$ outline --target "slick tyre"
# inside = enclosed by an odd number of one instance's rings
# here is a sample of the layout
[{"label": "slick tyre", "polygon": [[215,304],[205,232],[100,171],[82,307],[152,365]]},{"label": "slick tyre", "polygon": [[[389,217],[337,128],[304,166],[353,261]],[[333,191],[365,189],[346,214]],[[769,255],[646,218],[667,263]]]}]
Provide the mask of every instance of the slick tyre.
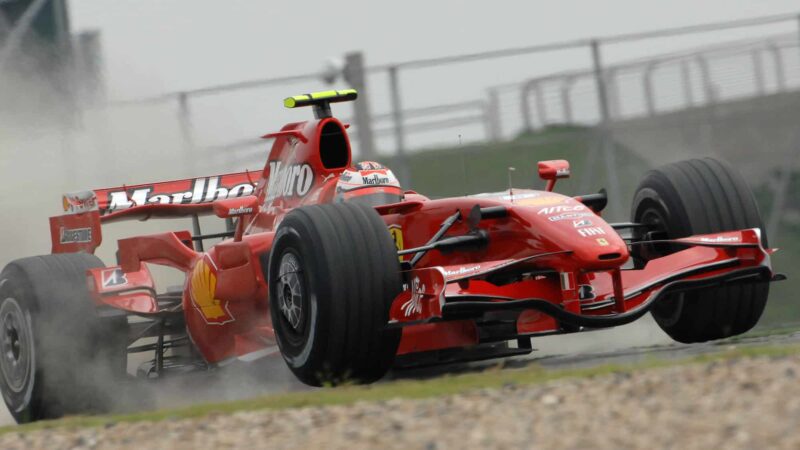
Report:
[{"label": "slick tyre", "polygon": [[291,370],[302,382],[314,386],[372,382],[382,377],[392,365],[399,343],[400,330],[386,330],[391,303],[402,289],[397,251],[386,226],[374,209],[360,204],[338,203],[299,208],[289,213],[277,229],[269,259],[268,272],[270,313],[278,344],[284,359]]},{"label": "slick tyre", "polygon": [[17,423],[56,418],[69,414],[103,412],[108,409],[112,388],[119,377],[124,377],[127,363],[127,317],[100,318],[87,290],[86,270],[104,266],[96,256],[87,254],[57,254],[19,259],[8,264],[0,274],[0,386],[4,400]]},{"label": "slick tyre", "polygon": [[[760,228],[764,245],[767,241],[762,220],[753,195],[744,178],[728,163],[709,158],[678,162],[650,171],[639,185],[633,201],[632,218],[634,222],[648,224],[657,238],[678,238],[696,234],[704,234],[749,228]],[[724,338],[746,332],[756,324],[764,309],[769,290],[768,283],[734,285],[669,295],[653,307],[652,314],[659,326],[674,340],[685,343],[700,342]]]}]

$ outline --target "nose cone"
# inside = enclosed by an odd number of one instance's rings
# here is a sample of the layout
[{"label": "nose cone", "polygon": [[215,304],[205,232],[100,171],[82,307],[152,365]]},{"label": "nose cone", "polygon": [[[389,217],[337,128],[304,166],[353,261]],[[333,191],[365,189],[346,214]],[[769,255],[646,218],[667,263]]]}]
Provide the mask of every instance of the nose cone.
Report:
[{"label": "nose cone", "polygon": [[576,263],[579,267],[591,270],[600,270],[618,267],[627,261],[629,254],[626,243],[611,226],[587,207],[570,197],[560,196],[557,204],[542,206],[518,206],[514,208],[517,213],[525,217],[540,240],[555,251],[560,250],[571,250]]}]

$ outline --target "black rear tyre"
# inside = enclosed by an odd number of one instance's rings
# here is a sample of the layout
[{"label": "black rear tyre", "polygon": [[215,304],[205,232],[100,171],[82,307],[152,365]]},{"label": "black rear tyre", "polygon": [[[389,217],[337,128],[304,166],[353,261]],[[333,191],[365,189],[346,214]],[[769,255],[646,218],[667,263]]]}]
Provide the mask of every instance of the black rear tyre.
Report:
[{"label": "black rear tyre", "polygon": [[87,290],[86,270],[104,266],[96,256],[87,254],[57,254],[25,258],[8,263],[0,275],[0,387],[5,402],[16,421],[20,423],[60,417],[66,414],[103,412],[108,409],[111,393],[118,378],[125,375],[127,360],[127,340],[128,326],[126,317],[100,318]]},{"label": "black rear tyre", "polygon": [[399,343],[400,330],[386,330],[391,303],[401,290],[399,263],[395,246],[386,226],[374,209],[360,204],[341,203],[303,207],[290,212],[279,226],[271,250],[268,272],[271,318],[281,352],[288,366],[299,379],[309,385],[339,384],[345,382],[368,383],[381,378],[391,366]]},{"label": "black rear tyre", "polygon": [[[761,217],[753,195],[744,178],[728,163],[709,158],[678,162],[650,171],[639,185],[633,202],[632,221],[648,224],[665,238],[678,238],[696,234],[703,234],[751,228],[760,228],[765,246],[767,241]],[[667,296],[653,307],[652,314],[659,326],[676,341],[687,343],[700,342],[728,337],[746,332],[756,324],[764,309],[769,290],[767,282],[708,289]]]}]

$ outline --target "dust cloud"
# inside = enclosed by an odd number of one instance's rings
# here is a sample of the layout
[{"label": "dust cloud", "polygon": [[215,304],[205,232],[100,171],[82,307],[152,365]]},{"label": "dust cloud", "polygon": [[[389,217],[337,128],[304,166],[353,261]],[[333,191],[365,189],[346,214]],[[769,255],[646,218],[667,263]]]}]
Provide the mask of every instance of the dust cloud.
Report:
[{"label": "dust cloud", "polygon": [[[85,105],[80,111],[64,100],[64,96],[42,77],[21,71],[0,76],[0,178],[4,181],[0,193],[0,203],[4,211],[0,224],[3,248],[0,258],[2,267],[15,259],[50,253],[48,217],[61,214],[61,195],[65,192],[208,175],[254,167],[239,167],[236,162],[226,158],[224,168],[215,157],[187,150],[177,127],[175,105],[159,105],[107,107]],[[130,380],[121,384],[101,376],[93,380],[98,390],[110,396],[113,410],[120,411],[181,405],[196,401],[230,400],[278,390],[295,389],[299,387],[279,357],[246,366],[237,363],[218,373],[198,373],[185,380],[171,379],[156,383]],[[171,230],[190,230],[190,220],[129,222],[103,227],[103,245],[96,254],[108,265],[115,263],[116,240],[127,236]],[[159,288],[183,284],[182,274],[174,270],[154,268],[154,277]],[[203,232],[222,232],[222,221],[215,218],[203,218]],[[134,374],[139,363],[153,358],[149,353],[130,358],[128,373]],[[13,420],[4,407],[0,407],[0,424],[12,424]],[[63,342],[71,342],[69,330],[62,327],[57,331]],[[69,102],[81,102],[73,96]],[[104,367],[98,373],[108,373]]]}]

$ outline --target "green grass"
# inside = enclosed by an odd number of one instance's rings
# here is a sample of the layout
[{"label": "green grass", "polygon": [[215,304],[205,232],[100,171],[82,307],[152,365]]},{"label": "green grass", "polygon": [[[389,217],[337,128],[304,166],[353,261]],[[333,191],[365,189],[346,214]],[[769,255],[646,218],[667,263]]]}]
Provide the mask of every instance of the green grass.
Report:
[{"label": "green grass", "polygon": [[241,411],[266,410],[278,410],[313,406],[346,405],[362,401],[372,402],[389,400],[394,398],[415,399],[433,398],[487,388],[498,388],[509,385],[530,386],[555,380],[594,377],[634,371],[649,370],[670,366],[692,364],[751,357],[782,357],[800,354],[800,346],[792,346],[724,347],[718,352],[680,360],[659,359],[655,357],[633,364],[609,364],[589,368],[562,370],[549,370],[536,365],[521,369],[503,369],[502,363],[481,372],[439,377],[434,379],[397,381],[366,386],[348,386],[304,392],[287,393],[224,403],[210,403],[174,409],[109,416],[76,416],[53,421],[45,421],[19,426],[0,427],[0,434],[58,428],[73,428],[102,427],[121,422],[157,421],[193,418],[216,414],[228,414]]},{"label": "green grass", "polygon": [[[544,182],[538,178],[537,161],[557,159],[565,159],[570,162],[573,176],[569,179],[559,181],[557,188],[559,192],[574,195],[594,192],[607,185],[604,167],[601,160],[587,167],[587,157],[597,139],[591,130],[585,127],[550,127],[542,132],[524,134],[509,142],[436,149],[416,153],[410,156],[411,188],[430,197],[443,197],[506,190],[509,184],[509,167],[516,168],[512,173],[512,186],[520,188],[543,188]],[[641,174],[649,168],[647,163],[624,147],[616,145],[616,152],[619,174]],[[621,178],[623,201],[627,204],[638,181],[638,176]],[[586,186],[587,192],[579,192],[583,177],[592,179]],[[390,166],[396,165],[388,160]]]}]

